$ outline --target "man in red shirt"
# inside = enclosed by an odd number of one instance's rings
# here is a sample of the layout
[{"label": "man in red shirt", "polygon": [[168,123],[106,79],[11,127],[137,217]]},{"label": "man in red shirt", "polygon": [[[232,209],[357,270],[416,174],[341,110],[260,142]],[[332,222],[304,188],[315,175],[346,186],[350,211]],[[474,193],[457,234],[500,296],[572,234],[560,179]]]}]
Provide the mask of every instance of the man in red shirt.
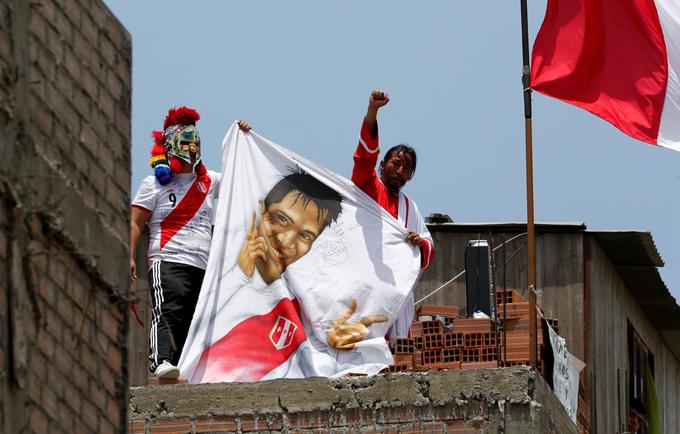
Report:
[{"label": "man in red shirt", "polygon": [[[415,172],[417,160],[415,150],[407,145],[398,145],[388,149],[379,165],[380,173],[376,173],[375,168],[380,151],[379,146],[377,116],[378,110],[389,102],[389,96],[383,91],[373,91],[370,96],[367,112],[361,129],[360,138],[354,157],[354,166],[351,180],[402,224],[409,231],[406,241],[420,248],[421,256],[421,270],[427,269],[434,256],[434,247],[432,238],[415,203],[406,196],[401,190],[406,183],[411,180]],[[410,327],[414,313],[413,294],[390,330],[389,338],[406,337],[410,334]]]}]

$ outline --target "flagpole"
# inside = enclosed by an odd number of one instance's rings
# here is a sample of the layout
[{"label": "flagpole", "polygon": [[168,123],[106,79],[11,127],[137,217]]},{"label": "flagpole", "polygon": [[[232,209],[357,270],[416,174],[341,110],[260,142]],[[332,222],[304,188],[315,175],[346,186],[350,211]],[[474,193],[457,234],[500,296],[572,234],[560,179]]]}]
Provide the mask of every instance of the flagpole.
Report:
[{"label": "flagpole", "polygon": [[529,353],[531,366],[537,366],[537,335],[536,294],[535,290],[536,282],[535,257],[534,203],[533,192],[533,167],[532,134],[532,115],[530,81],[530,56],[528,36],[528,23],[527,0],[520,0],[521,8],[523,65],[522,74],[523,94],[524,98],[525,128],[526,170],[527,206],[527,226],[528,280],[529,302],[529,313],[530,325],[529,329],[530,349]]}]

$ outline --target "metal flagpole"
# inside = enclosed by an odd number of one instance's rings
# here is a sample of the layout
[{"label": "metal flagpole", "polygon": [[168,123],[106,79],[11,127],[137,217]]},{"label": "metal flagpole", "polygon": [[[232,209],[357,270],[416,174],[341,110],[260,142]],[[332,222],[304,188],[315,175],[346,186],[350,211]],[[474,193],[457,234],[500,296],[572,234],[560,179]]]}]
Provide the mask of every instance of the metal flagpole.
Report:
[{"label": "metal flagpole", "polygon": [[527,197],[527,226],[528,278],[529,300],[529,311],[530,325],[529,329],[530,347],[530,362],[532,366],[537,366],[537,333],[536,296],[535,287],[536,283],[535,254],[534,206],[533,195],[533,167],[532,144],[532,120],[530,78],[530,57],[528,35],[528,25],[527,0],[520,0],[521,6],[522,36],[523,65],[522,72],[522,78],[524,102],[525,122],[526,173]]}]

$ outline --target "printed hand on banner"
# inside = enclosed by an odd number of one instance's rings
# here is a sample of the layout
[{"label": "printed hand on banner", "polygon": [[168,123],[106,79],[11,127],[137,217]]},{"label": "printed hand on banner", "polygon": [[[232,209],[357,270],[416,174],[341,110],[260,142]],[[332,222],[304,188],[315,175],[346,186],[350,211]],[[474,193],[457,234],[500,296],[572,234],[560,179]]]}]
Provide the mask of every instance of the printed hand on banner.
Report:
[{"label": "printed hand on banner", "polygon": [[364,316],[358,321],[348,322],[357,310],[357,303],[356,299],[351,299],[348,308],[339,316],[333,321],[332,326],[328,333],[327,342],[329,346],[339,350],[350,350],[368,334],[368,327],[375,323],[381,323],[389,321],[389,316],[382,314],[375,314]]},{"label": "printed hand on banner", "polygon": [[256,260],[266,260],[266,245],[263,237],[259,235],[256,225],[256,214],[253,210],[252,221],[248,228],[245,239],[237,260],[237,264],[243,273],[248,277],[252,277],[255,267]]}]

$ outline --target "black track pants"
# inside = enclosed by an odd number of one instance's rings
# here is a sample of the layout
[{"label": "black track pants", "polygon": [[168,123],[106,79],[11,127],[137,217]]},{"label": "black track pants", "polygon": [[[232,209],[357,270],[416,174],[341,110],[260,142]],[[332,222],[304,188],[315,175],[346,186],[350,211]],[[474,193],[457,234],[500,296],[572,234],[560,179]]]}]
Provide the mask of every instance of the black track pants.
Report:
[{"label": "black track pants", "polygon": [[191,322],[198,298],[199,292],[206,271],[189,265],[177,263],[160,261],[153,264],[149,271],[149,283],[152,301],[152,318],[150,331],[149,350],[150,368],[152,372],[165,360],[170,361],[173,365],[177,365]]}]

